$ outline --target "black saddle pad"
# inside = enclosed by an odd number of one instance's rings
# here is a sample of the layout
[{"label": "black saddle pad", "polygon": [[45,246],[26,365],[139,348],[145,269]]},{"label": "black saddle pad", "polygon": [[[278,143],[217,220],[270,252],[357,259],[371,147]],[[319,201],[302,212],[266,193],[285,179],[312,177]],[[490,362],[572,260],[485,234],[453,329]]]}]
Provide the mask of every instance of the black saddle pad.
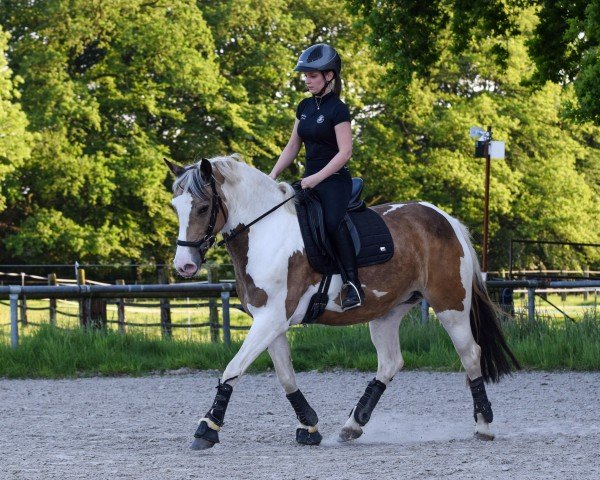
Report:
[{"label": "black saddle pad", "polygon": [[[347,212],[359,235],[361,247],[357,257],[357,266],[362,267],[384,263],[392,257],[394,252],[393,240],[387,226],[381,217],[372,209],[368,208],[361,211]],[[308,259],[312,267],[318,272],[325,275],[339,274],[340,272],[336,261],[328,255],[325,248],[317,243],[313,237],[306,203],[301,200],[296,202],[296,209]]]}]

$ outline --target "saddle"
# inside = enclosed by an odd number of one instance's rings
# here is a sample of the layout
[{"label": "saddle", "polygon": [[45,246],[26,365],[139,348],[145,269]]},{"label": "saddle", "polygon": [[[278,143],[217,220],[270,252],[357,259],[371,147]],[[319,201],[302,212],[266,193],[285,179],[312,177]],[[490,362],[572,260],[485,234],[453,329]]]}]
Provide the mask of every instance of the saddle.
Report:
[{"label": "saddle", "polygon": [[[336,257],[335,251],[326,233],[322,206],[317,195],[310,190],[302,190],[298,181],[293,186],[298,194],[295,206],[308,260],[313,269],[323,275],[318,291],[312,296],[306,315],[301,323],[313,323],[324,311],[329,299],[327,294],[332,275],[341,273],[340,264]],[[394,252],[393,240],[388,228],[382,218],[373,210],[367,207],[365,203],[360,198],[363,188],[363,180],[359,178],[352,178],[352,191],[346,214],[343,220],[350,232],[357,256],[357,267],[364,267],[384,263],[392,257]]]},{"label": "saddle", "polygon": [[[393,256],[394,249],[392,237],[387,226],[378,213],[368,207],[360,197],[363,187],[363,180],[359,178],[352,178],[352,191],[346,214],[342,220],[349,229],[354,244],[358,267],[362,267],[385,263]],[[299,184],[294,184],[294,188],[300,193],[295,204],[301,232],[304,241],[306,254],[313,269],[324,275],[341,274],[340,268],[335,255],[335,251],[326,233],[322,207],[317,195],[310,190],[301,190]]]}]

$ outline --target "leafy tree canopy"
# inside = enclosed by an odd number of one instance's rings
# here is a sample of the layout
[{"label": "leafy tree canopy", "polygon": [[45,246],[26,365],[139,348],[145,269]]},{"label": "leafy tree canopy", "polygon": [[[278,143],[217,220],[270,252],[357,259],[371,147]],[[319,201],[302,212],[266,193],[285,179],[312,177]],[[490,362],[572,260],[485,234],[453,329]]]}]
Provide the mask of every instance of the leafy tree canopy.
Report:
[{"label": "leafy tree canopy", "polygon": [[[594,48],[597,43],[597,2],[569,2],[566,14],[558,2],[538,2],[534,8],[526,8],[530,2],[511,0],[473,3],[456,0],[412,1],[206,0],[4,1],[0,0],[0,21],[5,32],[0,39],[0,135],[0,232],[4,246],[0,260],[31,262],[118,261],[128,260],[169,261],[176,232],[176,219],[168,208],[170,180],[161,159],[164,155],[189,164],[199,156],[238,153],[263,171],[269,171],[289,137],[297,103],[305,96],[302,76],[292,71],[298,54],[310,44],[323,41],[335,45],[343,59],[344,98],[353,118],[354,149],[351,170],[365,177],[367,200],[372,203],[419,199],[438,204],[468,224],[479,244],[482,219],[484,162],[474,158],[468,127],[493,125],[495,138],[507,141],[507,160],[492,163],[490,268],[505,267],[508,239],[520,238],[598,242],[600,186],[599,127],[590,122],[574,123],[562,107],[567,104],[580,120],[594,117],[582,108],[596,108]],[[553,252],[528,246],[521,254],[523,265],[592,265],[600,261],[597,249]],[[564,48],[543,49],[536,41],[557,31],[544,16],[569,20],[563,37],[554,35]],[[302,154],[284,178],[296,178],[302,173]],[[552,53],[560,60],[541,62]],[[548,77],[559,70],[564,76]]]},{"label": "leafy tree canopy", "polygon": [[456,53],[463,53],[475,43],[484,41],[493,43],[488,52],[501,68],[507,66],[509,40],[520,32],[520,20],[523,13],[535,6],[536,26],[527,41],[529,53],[535,64],[536,74],[528,80],[541,86],[546,81],[574,83],[576,96],[570,103],[571,115],[582,121],[590,120],[600,125],[600,0],[580,0],[572,1],[538,0],[531,2],[520,0],[493,0],[482,2],[459,0],[435,0],[424,2],[417,0],[349,0],[351,7],[372,29],[371,41],[376,47],[380,59],[391,64],[390,76],[401,93],[405,93],[414,73],[421,78],[429,79],[445,48],[450,48]]},{"label": "leafy tree canopy", "polygon": [[[23,80],[19,77],[14,77],[11,70],[8,66],[5,55],[9,36],[0,26],[0,214],[6,207],[7,197],[17,195],[14,184],[7,178],[30,157],[32,135],[26,131],[27,119],[21,108],[19,101],[20,94],[17,86]],[[0,224],[0,231],[6,229],[7,225]]]},{"label": "leafy tree canopy", "polygon": [[16,223],[17,231],[6,236],[7,254],[28,261],[72,261],[76,259],[165,258],[175,218],[165,208],[169,195],[163,184],[166,174],[162,160],[172,146],[193,142],[202,145],[198,133],[220,107],[217,94],[221,86],[212,35],[194,1],[174,1],[109,0],[101,2],[48,0],[44,2],[13,1],[1,3],[0,13],[4,26],[12,36],[9,52],[10,66],[22,79],[21,101],[30,123],[30,129],[38,133],[29,161],[20,168],[13,179],[22,193],[2,215]]}]

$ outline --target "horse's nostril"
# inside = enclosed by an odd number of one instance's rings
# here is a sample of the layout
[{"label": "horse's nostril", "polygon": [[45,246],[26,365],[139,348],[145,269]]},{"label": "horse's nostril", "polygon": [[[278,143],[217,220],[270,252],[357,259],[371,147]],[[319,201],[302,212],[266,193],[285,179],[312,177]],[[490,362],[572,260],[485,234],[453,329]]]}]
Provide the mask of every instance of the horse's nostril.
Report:
[{"label": "horse's nostril", "polygon": [[192,263],[188,263],[184,265],[183,270],[186,274],[192,274],[196,272],[198,268],[195,264]]}]

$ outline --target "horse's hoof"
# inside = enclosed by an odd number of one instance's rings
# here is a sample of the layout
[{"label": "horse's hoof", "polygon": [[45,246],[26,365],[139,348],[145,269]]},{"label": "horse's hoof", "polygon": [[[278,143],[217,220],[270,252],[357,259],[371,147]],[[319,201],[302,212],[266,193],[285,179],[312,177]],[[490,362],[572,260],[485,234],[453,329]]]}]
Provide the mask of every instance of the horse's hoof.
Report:
[{"label": "horse's hoof", "polygon": [[304,445],[319,445],[322,440],[322,435],[318,431],[312,432],[314,433],[309,433],[307,429],[303,428],[298,428],[296,431],[296,439],[297,443]]},{"label": "horse's hoof", "polygon": [[212,448],[215,444],[215,443],[205,439],[201,438],[194,438],[193,442],[191,443],[190,448],[192,450],[206,450]]},{"label": "horse's hoof", "polygon": [[359,438],[363,433],[363,431],[361,428],[355,429],[347,427],[343,427],[339,435],[338,440],[340,442],[345,442]]},{"label": "horse's hoof", "polygon": [[479,432],[475,432],[475,438],[476,438],[483,441],[492,441],[495,439],[495,435],[492,433]]}]

